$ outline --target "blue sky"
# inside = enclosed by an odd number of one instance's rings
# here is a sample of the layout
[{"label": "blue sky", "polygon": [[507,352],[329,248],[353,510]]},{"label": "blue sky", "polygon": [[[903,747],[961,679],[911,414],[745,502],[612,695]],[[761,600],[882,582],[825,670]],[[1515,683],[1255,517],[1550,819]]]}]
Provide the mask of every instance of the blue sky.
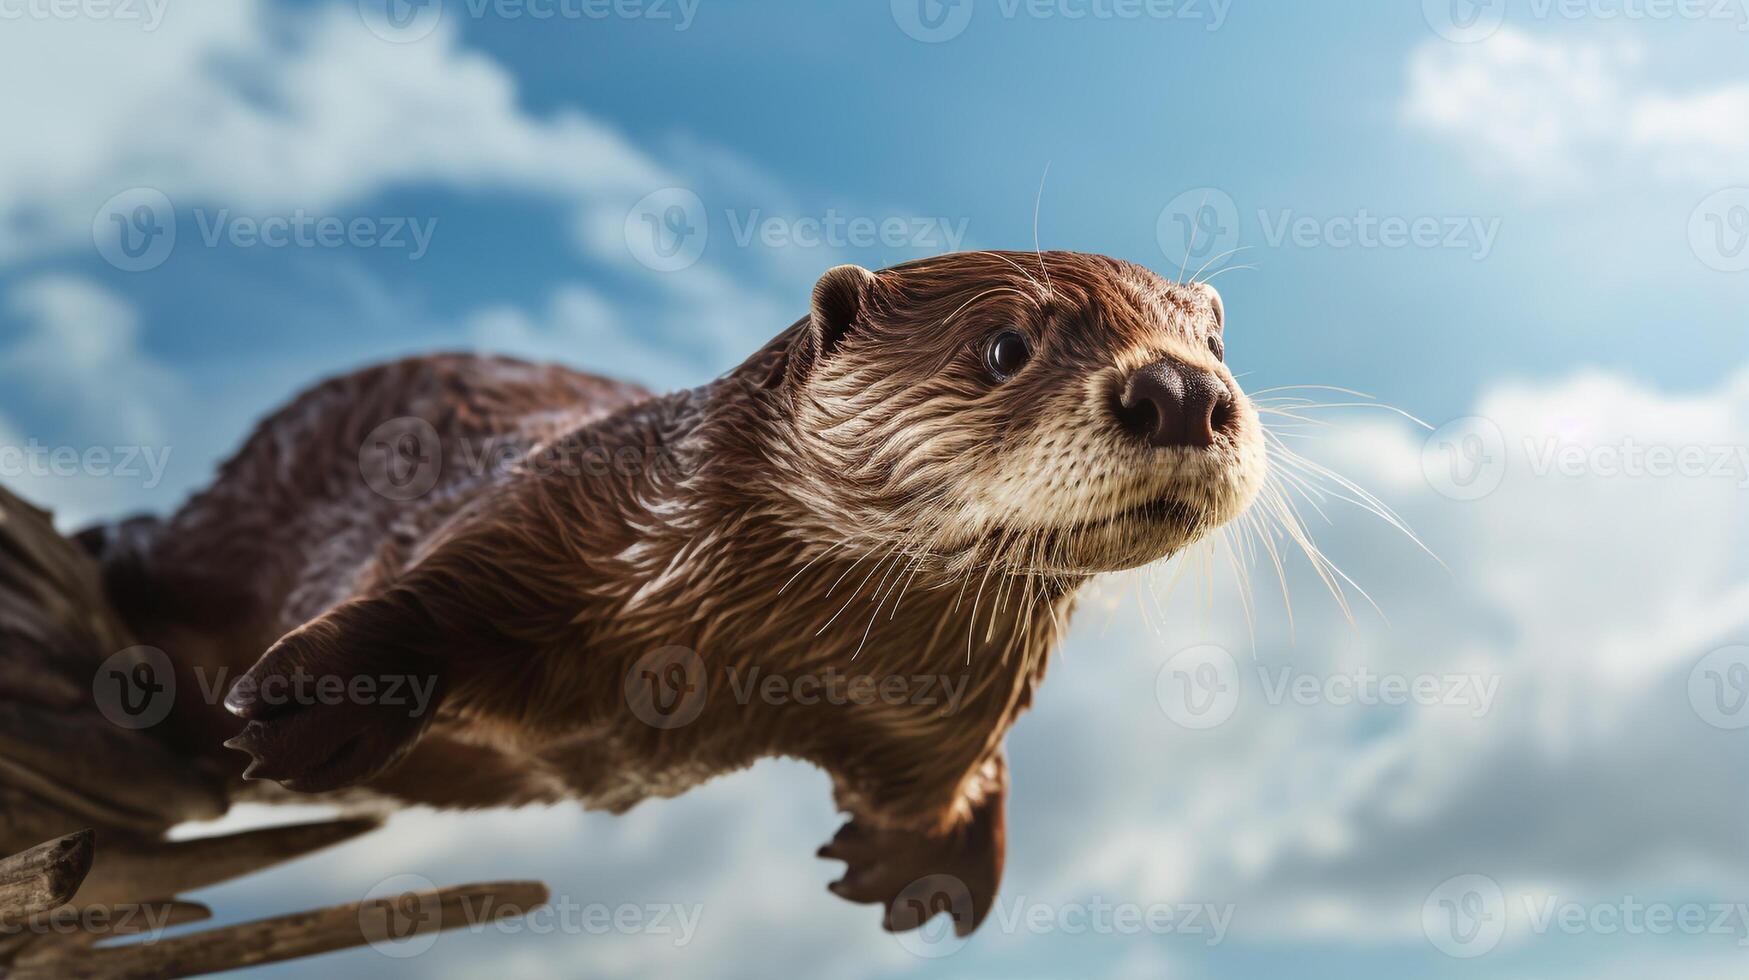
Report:
[{"label": "blue sky", "polygon": [[[471,346],[555,359],[664,387],[696,384],[729,367],[803,312],[813,278],[842,261],[877,267],[954,247],[1068,248],[1123,256],[1176,276],[1184,262],[1181,214],[1240,252],[1213,264],[1228,310],[1228,355],[1248,389],[1318,383],[1367,391],[1443,429],[1498,438],[1499,487],[1480,496],[1441,480],[1441,443],[1390,413],[1318,410],[1332,425],[1298,447],[1362,483],[1403,514],[1449,569],[1361,510],[1337,507],[1318,541],[1378,603],[1347,623],[1303,560],[1290,564],[1292,635],[1269,567],[1253,570],[1256,609],[1248,626],[1223,553],[1154,608],[1171,570],[1113,584],[1087,608],[1038,709],[1014,734],[1016,789],[1007,895],[1058,912],[1093,902],[1233,906],[1232,930],[1212,947],[1195,937],[989,930],[945,959],[915,957],[822,890],[830,871],[809,856],[835,826],[820,776],[778,764],[620,819],[570,812],[406,816],[393,835],[205,896],[226,919],[348,900],[395,873],[441,881],[535,875],[578,901],[700,903],[704,924],[685,947],[652,935],[446,938],[439,954],[393,961],[368,950],[283,969],[280,975],[467,972],[494,962],[570,975],[1275,977],[1740,975],[1743,936],[1539,931],[1523,911],[1549,898],[1591,912],[1627,897],[1676,905],[1749,903],[1742,731],[1707,717],[1694,693],[1709,653],[1749,639],[1742,467],[1731,453],[1749,441],[1744,311],[1749,295],[1749,85],[1742,4],[1691,7],[1707,16],[1625,17],[1622,3],[1268,3],[760,2],[630,3],[631,16],[567,16],[595,6],[444,1],[438,21],[386,28],[380,2],[137,2],[124,13],[28,14],[0,23],[6,145],[0,146],[0,446],[152,447],[167,461],[162,474],[8,472],[0,477],[74,524],[139,508],[167,509],[201,482],[262,413],[317,377],[395,353]],[[1415,678],[1493,678],[1501,694],[1479,718],[1460,705],[1277,704],[1262,668],[1332,681],[1366,670]],[[1249,700],[1212,732],[1175,724],[1156,685],[1180,652],[1204,643],[1233,651]],[[1506,940],[1473,960],[1444,955],[1421,920],[1440,882],[1468,873],[1498,881],[1509,909]],[[361,228],[340,246],[254,243],[253,229],[278,218]],[[899,222],[894,243],[809,243],[810,220]],[[1652,445],[1710,461],[1685,473],[1622,473],[1610,463]],[[115,229],[168,224],[176,244],[131,272]],[[690,230],[675,261],[651,257],[646,216]],[[1421,241],[1358,240],[1369,221],[1430,229]],[[919,9],[952,36],[915,37]]]}]

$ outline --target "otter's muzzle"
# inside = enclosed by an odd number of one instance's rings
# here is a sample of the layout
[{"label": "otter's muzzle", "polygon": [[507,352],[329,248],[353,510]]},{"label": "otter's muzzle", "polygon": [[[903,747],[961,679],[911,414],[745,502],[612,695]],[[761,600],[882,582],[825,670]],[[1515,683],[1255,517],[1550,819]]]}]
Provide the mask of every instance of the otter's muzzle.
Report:
[{"label": "otter's muzzle", "polygon": [[1206,447],[1212,445],[1216,436],[1231,424],[1234,416],[1234,400],[1228,385],[1216,374],[1167,358],[1147,365],[1130,376],[1112,407],[1119,422],[1126,430],[1156,447]]}]

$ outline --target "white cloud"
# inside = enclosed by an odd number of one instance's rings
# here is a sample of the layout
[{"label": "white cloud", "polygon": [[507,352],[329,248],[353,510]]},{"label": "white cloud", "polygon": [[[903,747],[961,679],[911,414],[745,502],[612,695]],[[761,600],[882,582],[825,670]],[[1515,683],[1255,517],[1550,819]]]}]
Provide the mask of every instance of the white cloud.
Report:
[{"label": "white cloud", "polygon": [[[1476,410],[1499,425],[1508,451],[1501,488],[1479,502],[1447,501],[1423,487],[1390,494],[1452,568],[1444,574],[1387,533],[1347,521],[1331,544],[1395,624],[1364,618],[1352,629],[1300,593],[1297,645],[1287,643],[1276,611],[1262,604],[1256,662],[1240,654],[1244,693],[1235,719],[1209,734],[1179,730],[1149,704],[1153,691],[1133,692],[1174,650],[1204,639],[1247,650],[1243,624],[1219,617],[1206,629],[1153,638],[1131,628],[1079,657],[1048,684],[1032,743],[1076,739],[1068,753],[1098,772],[1083,775],[1058,758],[1033,773],[1060,782],[1043,795],[1077,794],[1093,824],[1031,865],[1065,888],[1238,902],[1234,937],[1420,942],[1420,906],[1435,884],[1464,872],[1494,875],[1513,897],[1546,888],[1579,902],[1702,896],[1740,902],[1749,888],[1749,841],[1741,832],[1749,780],[1730,760],[1742,741],[1705,723],[1688,698],[1689,674],[1708,650],[1749,639],[1749,569],[1742,558],[1743,446],[1749,445],[1749,372],[1704,396],[1672,397],[1610,375],[1580,374],[1558,383],[1504,385],[1483,397]],[[1392,710],[1268,703],[1256,667],[1329,677],[1361,663],[1376,673],[1469,673],[1497,676],[1500,695],[1486,716],[1446,706]],[[1726,470],[1692,476],[1611,476],[1603,463],[1577,475],[1535,472],[1552,443],[1604,461],[1621,447],[1694,447]],[[1328,454],[1365,483],[1388,485],[1419,462],[1420,440],[1373,425],[1339,437]],[[1192,604],[1179,600],[1172,622],[1189,622]]]},{"label": "white cloud", "polygon": [[[1501,487],[1480,501],[1450,501],[1403,476],[1420,470],[1421,440],[1407,428],[1378,422],[1338,428],[1320,455],[1386,492],[1451,567],[1448,573],[1377,522],[1345,515],[1321,537],[1388,613],[1347,625],[1302,569],[1293,573],[1297,641],[1290,640],[1273,585],[1259,569],[1256,652],[1230,588],[1212,606],[1198,585],[1182,582],[1166,599],[1164,625],[1149,626],[1133,582],[1112,579],[1090,595],[1036,707],[1010,741],[1015,784],[1005,898],[1047,905],[1084,901],[1236,904],[1228,944],[1338,943],[1363,963],[1366,949],[1432,951],[1421,934],[1420,909],[1431,889],[1454,874],[1481,873],[1498,879],[1513,902],[1507,941],[1487,962],[1503,974],[1546,975],[1518,958],[1548,955],[1565,937],[1533,937],[1520,899],[1548,893],[1573,902],[1743,900],[1749,887],[1749,840],[1741,831],[1749,779],[1734,763],[1741,735],[1708,727],[1689,703],[1691,667],[1713,646],[1749,640],[1749,569],[1741,520],[1744,472],[1665,478],[1535,472],[1550,438],[1588,453],[1625,446],[1749,446],[1749,371],[1709,393],[1674,397],[1609,374],[1583,373],[1548,384],[1505,384],[1483,395],[1475,409],[1500,427],[1508,453]],[[496,943],[473,935],[445,941],[443,962],[461,975],[512,954],[560,971],[586,962],[598,976],[897,975],[940,968],[904,955],[865,909],[833,901],[820,890],[832,872],[810,853],[835,827],[822,777],[797,764],[768,765],[618,818],[560,809],[486,814],[403,814],[392,831],[261,881],[276,902],[344,900],[390,874],[412,871],[442,882],[540,876],[577,901],[703,903],[705,924],[687,948],[647,934]],[[1477,673],[1499,678],[1493,708],[1270,704],[1252,672],[1232,720],[1205,733],[1178,728],[1159,707],[1153,680],[1173,651],[1207,641],[1227,646],[1245,671],[1287,668],[1321,678],[1365,667],[1376,674]],[[1053,937],[990,927],[948,963],[965,975],[1033,970]],[[1178,947],[1116,940],[1085,964],[1090,976],[1174,969]],[[1707,969],[1736,953],[1732,938],[1700,937],[1680,955]],[[1666,964],[1677,953],[1618,936],[1630,956]],[[1559,958],[1594,965],[1581,942]]]},{"label": "white cloud", "polygon": [[168,416],[186,405],[187,391],[179,376],[142,348],[138,315],[130,305],[97,283],[79,277],[46,275],[18,283],[6,297],[6,314],[22,323],[22,329],[0,348],[0,384],[8,391],[11,410],[32,404],[37,418],[53,418],[53,424],[30,425],[0,417],[0,478],[9,488],[55,513],[61,527],[75,526],[150,498],[163,486],[177,450]]},{"label": "white cloud", "polygon": [[260,0],[180,8],[151,34],[128,22],[21,22],[0,35],[0,87],[31,96],[0,104],[0,131],[33,135],[0,143],[0,259],[77,243],[103,202],[122,190],[141,185],[164,191],[181,208],[216,203],[254,213],[307,209],[319,213],[355,203],[390,185],[426,184],[554,195],[580,206],[608,197],[630,201],[669,180],[663,168],[600,122],[570,109],[538,117],[520,107],[515,79],[494,61],[461,49],[448,25],[420,44],[387,44],[365,28],[353,4],[329,4],[302,18],[275,11]]},{"label": "white cloud", "polygon": [[1475,44],[1422,43],[1410,56],[1403,113],[1408,123],[1445,139],[1484,172],[1526,178],[1542,188],[1655,175],[1665,179],[1717,181],[1743,177],[1749,170],[1749,82],[1736,78],[1714,87],[1682,92],[1662,91],[1647,69],[1646,49],[1638,42],[1605,43],[1536,36],[1504,28],[1486,40]]},{"label": "white cloud", "polygon": [[483,349],[533,358],[554,360],[645,384],[657,391],[692,386],[738,363],[792,321],[800,307],[782,302],[777,289],[748,284],[711,265],[699,265],[678,276],[646,272],[646,280],[657,290],[657,301],[643,306],[611,303],[591,287],[574,283],[555,288],[544,310],[532,315],[515,306],[503,305],[479,310],[466,317],[463,328],[470,342]]},{"label": "white cloud", "polygon": [[8,297],[9,313],[24,322],[24,329],[14,342],[0,350],[0,375],[16,388],[58,406],[63,417],[79,425],[88,435],[101,437],[113,443],[165,443],[168,434],[159,407],[180,394],[182,386],[170,369],[142,350],[138,315],[130,304],[95,282],[77,277],[50,275],[24,281],[14,287]]}]

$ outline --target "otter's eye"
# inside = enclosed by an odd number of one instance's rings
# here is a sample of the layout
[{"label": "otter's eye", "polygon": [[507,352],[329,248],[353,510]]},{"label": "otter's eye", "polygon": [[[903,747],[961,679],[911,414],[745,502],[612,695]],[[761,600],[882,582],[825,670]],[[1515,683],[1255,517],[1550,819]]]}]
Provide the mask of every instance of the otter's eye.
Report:
[{"label": "otter's eye", "polygon": [[1010,330],[999,333],[990,340],[985,351],[985,362],[990,373],[999,381],[1005,381],[1020,371],[1031,357],[1031,349],[1026,339],[1017,332]]},{"label": "otter's eye", "polygon": [[1224,361],[1224,343],[1220,336],[1216,335],[1211,335],[1208,339],[1208,346],[1212,353],[1219,359]]}]

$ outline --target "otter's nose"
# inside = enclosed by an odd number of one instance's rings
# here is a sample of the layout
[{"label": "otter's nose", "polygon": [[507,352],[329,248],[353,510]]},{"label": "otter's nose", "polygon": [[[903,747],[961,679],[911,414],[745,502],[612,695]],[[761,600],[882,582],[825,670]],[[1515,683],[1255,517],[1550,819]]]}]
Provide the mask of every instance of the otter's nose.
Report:
[{"label": "otter's nose", "polygon": [[1206,447],[1212,444],[1217,433],[1226,428],[1233,417],[1233,397],[1225,382],[1212,372],[1188,366],[1169,358],[1157,361],[1138,370],[1127,381],[1113,408],[1123,426],[1155,447],[1185,446]]}]

